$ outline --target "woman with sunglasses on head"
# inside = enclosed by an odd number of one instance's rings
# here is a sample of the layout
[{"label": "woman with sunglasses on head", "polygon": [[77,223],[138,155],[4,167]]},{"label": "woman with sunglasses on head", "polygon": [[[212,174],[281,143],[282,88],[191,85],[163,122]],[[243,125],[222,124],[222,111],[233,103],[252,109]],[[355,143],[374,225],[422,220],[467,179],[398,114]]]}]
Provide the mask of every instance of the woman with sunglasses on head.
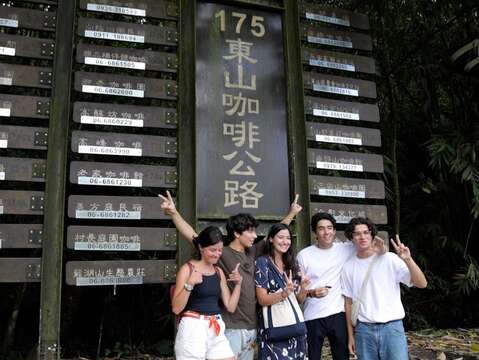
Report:
[{"label": "woman with sunglasses on head", "polygon": [[[289,295],[295,292],[300,302],[306,295],[306,290],[309,280],[305,277],[301,278],[292,247],[292,235],[288,226],[282,223],[272,225],[266,238],[266,245],[262,256],[256,259],[256,272],[255,276],[256,290],[256,294],[259,305],[266,307],[284,301],[290,301]],[[268,359],[287,360],[294,359],[307,360],[308,358],[306,334],[295,336],[285,340],[271,340],[265,327],[263,311],[259,311],[259,336],[260,342],[259,355],[259,359],[264,360]]]},{"label": "woman with sunglasses on head", "polygon": [[222,253],[223,245],[223,237],[221,232],[217,227],[209,226],[199,233],[198,237],[192,240],[200,255],[199,260],[190,260],[179,269],[176,279],[176,285],[172,300],[172,308],[174,313],[180,317],[177,335],[175,341],[175,355],[177,360],[198,359],[233,360],[234,356],[228,341],[224,334],[225,326],[221,317],[220,300],[228,312],[235,312],[240,294],[242,278],[238,271],[238,265],[227,280],[232,282],[236,285],[231,293],[228,287],[226,277],[222,270],[216,265]]}]

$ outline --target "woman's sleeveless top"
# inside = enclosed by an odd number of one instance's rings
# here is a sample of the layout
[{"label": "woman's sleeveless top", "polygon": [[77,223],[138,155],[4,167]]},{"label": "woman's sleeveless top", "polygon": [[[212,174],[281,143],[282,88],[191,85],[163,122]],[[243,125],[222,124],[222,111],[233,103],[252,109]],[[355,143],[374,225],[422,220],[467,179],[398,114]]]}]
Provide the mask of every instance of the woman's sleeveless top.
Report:
[{"label": "woman's sleeveless top", "polygon": [[211,275],[203,275],[203,282],[199,284],[196,284],[191,292],[189,299],[183,311],[188,311],[188,310],[197,312],[201,314],[208,315],[219,314],[221,311],[219,305],[219,300],[221,295],[220,278],[218,271],[215,271],[215,273]]}]

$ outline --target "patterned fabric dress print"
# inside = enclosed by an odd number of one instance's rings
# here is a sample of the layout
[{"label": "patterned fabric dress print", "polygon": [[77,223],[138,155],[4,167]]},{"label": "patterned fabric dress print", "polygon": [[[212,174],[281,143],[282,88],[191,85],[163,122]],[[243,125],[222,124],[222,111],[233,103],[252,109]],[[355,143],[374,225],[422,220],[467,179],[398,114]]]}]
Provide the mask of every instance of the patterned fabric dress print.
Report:
[{"label": "patterned fabric dress print", "polygon": [[[307,340],[306,336],[294,337],[288,340],[274,343],[266,341],[264,334],[264,324],[261,307],[259,307],[258,315],[259,339],[259,360],[291,360],[295,359],[304,360],[308,360],[307,349]],[[266,256],[262,256],[256,259],[255,280],[256,287],[260,287],[266,289],[268,293],[274,293],[283,287],[275,281],[273,276],[271,267],[274,266]]]}]

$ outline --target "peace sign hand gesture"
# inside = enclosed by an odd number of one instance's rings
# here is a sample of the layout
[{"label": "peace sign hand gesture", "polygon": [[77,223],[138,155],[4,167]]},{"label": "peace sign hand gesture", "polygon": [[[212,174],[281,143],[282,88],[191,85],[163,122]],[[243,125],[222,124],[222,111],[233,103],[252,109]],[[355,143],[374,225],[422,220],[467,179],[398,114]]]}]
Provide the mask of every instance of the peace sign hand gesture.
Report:
[{"label": "peace sign hand gesture", "polygon": [[288,276],[287,274],[287,279],[286,286],[283,290],[286,294],[288,297],[292,292],[293,294],[294,288],[294,284],[292,278],[292,272],[290,269],[289,274]]},{"label": "peace sign hand gesture", "polygon": [[411,260],[411,254],[409,248],[403,244],[400,240],[399,235],[396,235],[396,242],[391,237],[390,241],[396,253],[402,260],[407,261]]},{"label": "peace sign hand gesture", "polygon": [[158,194],[158,198],[159,196],[163,201],[160,206],[163,210],[166,215],[172,216],[177,213],[177,208],[176,210],[175,204],[171,195],[169,191],[167,189],[166,193],[166,197],[160,194]]}]

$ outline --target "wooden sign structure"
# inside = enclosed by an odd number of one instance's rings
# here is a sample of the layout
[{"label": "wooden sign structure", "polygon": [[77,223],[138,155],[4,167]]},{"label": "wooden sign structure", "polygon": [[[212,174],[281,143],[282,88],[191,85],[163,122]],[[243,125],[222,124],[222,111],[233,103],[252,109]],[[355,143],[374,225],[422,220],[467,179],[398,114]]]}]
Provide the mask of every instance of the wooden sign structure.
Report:
[{"label": "wooden sign structure", "polygon": [[39,59],[52,59],[55,51],[55,43],[53,40],[36,38],[17,35],[12,35],[4,33],[0,33],[0,55],[10,57],[21,57]]},{"label": "wooden sign structure", "polygon": [[66,273],[66,284],[71,285],[79,286],[138,285],[152,283],[165,283],[172,282],[176,275],[177,268],[175,260],[143,260],[141,261],[123,260],[121,261],[75,261],[67,262],[65,271]]},{"label": "wooden sign structure", "polygon": [[45,97],[14,95],[0,94],[0,117],[18,117],[25,118],[48,119],[50,114],[50,99]]},{"label": "wooden sign structure", "polygon": [[381,135],[379,130],[360,127],[345,126],[319,122],[307,122],[306,125],[307,139],[319,143],[324,143],[341,144],[357,146],[364,146],[381,147]]},{"label": "wooden sign structure", "polygon": [[0,249],[5,248],[25,249],[38,248],[42,248],[43,236],[43,224],[0,224]]},{"label": "wooden sign structure", "polygon": [[142,106],[98,103],[84,102],[74,102],[73,119],[76,123],[96,125],[99,126],[130,127],[148,127],[174,129],[177,127],[177,110],[173,108],[165,108],[153,106]]},{"label": "wooden sign structure", "polygon": [[[339,224],[345,224],[355,217],[368,217],[377,224],[387,225],[387,210],[385,206],[376,204],[385,200],[385,187],[382,181],[372,178],[373,174],[382,174],[384,170],[383,159],[381,155],[364,151],[364,146],[373,147],[375,153],[381,145],[381,131],[371,127],[380,122],[379,107],[373,103],[377,97],[376,85],[371,77],[376,71],[374,60],[369,56],[372,49],[372,38],[364,32],[370,29],[367,16],[303,1],[299,7],[301,16],[300,25],[303,42],[302,54],[304,87],[306,96],[304,97],[305,113],[308,117],[306,124],[306,138],[311,146],[307,150],[307,160],[310,171],[309,180],[310,206],[311,214],[318,212],[331,213]],[[359,123],[351,127],[353,121]],[[331,149],[340,147],[341,151]],[[361,73],[361,78],[355,74]]]},{"label": "wooden sign structure", "polygon": [[126,227],[85,226],[69,226],[67,236],[67,245],[69,249],[84,251],[142,251],[147,250],[176,251],[177,241],[177,234],[175,228]]}]

